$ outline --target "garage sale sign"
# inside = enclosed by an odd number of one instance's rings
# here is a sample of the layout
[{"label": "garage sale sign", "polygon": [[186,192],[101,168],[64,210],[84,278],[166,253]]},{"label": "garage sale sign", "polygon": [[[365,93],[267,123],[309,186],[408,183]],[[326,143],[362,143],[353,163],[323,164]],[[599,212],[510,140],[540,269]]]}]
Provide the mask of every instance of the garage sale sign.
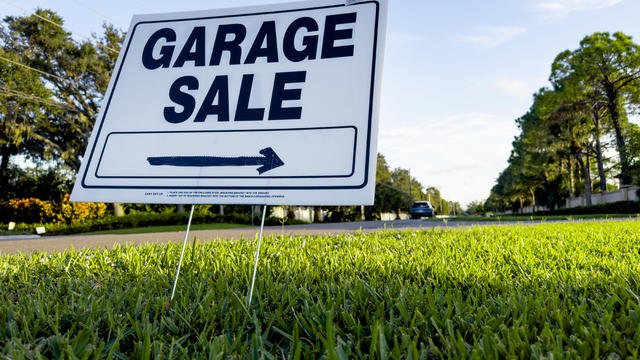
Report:
[{"label": "garage sale sign", "polygon": [[286,4],[205,11],[135,16],[128,32],[86,151],[71,197],[73,201],[216,204],[317,205],[372,204],[374,196],[380,83],[387,7],[387,0],[355,1],[321,0]]}]

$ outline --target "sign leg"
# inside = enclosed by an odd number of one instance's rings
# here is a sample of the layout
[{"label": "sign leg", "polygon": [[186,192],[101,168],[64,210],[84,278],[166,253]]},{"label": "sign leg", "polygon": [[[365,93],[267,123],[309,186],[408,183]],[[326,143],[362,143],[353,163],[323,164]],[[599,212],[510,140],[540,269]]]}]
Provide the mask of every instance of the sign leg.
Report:
[{"label": "sign leg", "polygon": [[180,270],[183,257],[188,236],[191,223],[195,205],[192,205],[185,235],[182,248],[179,262],[173,287],[170,299],[171,302],[173,300],[179,275]]},{"label": "sign leg", "polygon": [[248,303],[249,307],[251,305],[252,297],[255,281],[256,275],[259,256],[262,237],[263,237],[263,231],[266,212],[267,207],[268,206],[264,205],[263,210],[260,229],[258,242],[255,259],[253,274],[251,283],[250,287]]}]

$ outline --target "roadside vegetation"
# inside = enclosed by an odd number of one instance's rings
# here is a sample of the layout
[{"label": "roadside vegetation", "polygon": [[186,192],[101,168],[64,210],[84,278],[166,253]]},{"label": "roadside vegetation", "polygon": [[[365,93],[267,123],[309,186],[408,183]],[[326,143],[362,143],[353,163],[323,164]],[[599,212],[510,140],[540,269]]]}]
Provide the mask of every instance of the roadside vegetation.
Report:
[{"label": "roadside vegetation", "polygon": [[[17,223],[13,231],[33,234],[36,227],[43,226],[46,230],[45,235],[57,235],[87,233],[119,233],[123,234],[130,233],[169,231],[183,231],[188,221],[189,213],[185,212],[165,212],[161,213],[133,213],[126,216],[107,216],[100,218],[68,223]],[[252,219],[250,214],[237,213],[219,214],[211,213],[206,206],[200,206],[194,214],[192,220],[193,228],[226,228],[252,225]],[[265,225],[281,225],[304,224],[308,222],[294,219],[281,219],[273,217],[265,218]],[[0,234],[9,235],[15,232],[8,231],[9,224],[0,224]],[[253,223],[259,224],[259,218],[254,216]]]},{"label": "roadside vegetation", "polygon": [[586,215],[514,215],[479,216],[454,216],[443,218],[434,218],[426,219],[426,221],[438,222],[459,221],[472,221],[495,222],[517,222],[536,221],[540,222],[551,221],[564,221],[587,220],[593,220],[598,219],[602,220],[613,219],[621,219],[638,220],[640,216],[639,214],[590,214]]},{"label": "roadside vegetation", "polygon": [[515,121],[521,132],[514,140],[508,166],[499,175],[489,197],[484,204],[486,210],[495,212],[516,211],[526,206],[545,206],[551,210],[564,206],[567,198],[584,195],[586,205],[592,205],[592,193],[609,191],[634,184],[640,186],[640,126],[629,119],[640,110],[640,46],[629,36],[620,32],[613,33],[601,32],[584,37],[576,49],[563,51],[557,55],[552,65],[549,78],[550,86],[542,88],[533,95],[533,102],[528,112]]},{"label": "roadside vegetation", "polygon": [[640,349],[640,222],[632,221],[517,226],[497,226],[419,231],[394,231],[336,236],[274,236],[264,239],[253,305],[245,305],[256,244],[254,240],[199,242],[187,249],[174,302],[168,300],[179,256],[180,244],[44,253],[0,256],[0,355],[10,358],[71,358],[75,357],[140,358],[321,358],[360,359],[377,358],[638,358]]}]

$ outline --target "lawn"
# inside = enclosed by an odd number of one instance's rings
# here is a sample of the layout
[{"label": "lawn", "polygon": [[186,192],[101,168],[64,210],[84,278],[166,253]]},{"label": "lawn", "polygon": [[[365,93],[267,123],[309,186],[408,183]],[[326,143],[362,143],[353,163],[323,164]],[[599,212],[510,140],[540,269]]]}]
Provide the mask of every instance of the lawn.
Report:
[{"label": "lawn", "polygon": [[[578,220],[607,219],[638,219],[640,214],[581,214],[579,215],[511,215],[479,216],[458,216],[446,217],[447,221],[484,221],[501,222],[548,221],[569,220],[567,221]],[[429,221],[442,221],[442,218],[430,218]]]},{"label": "lawn", "polygon": [[74,252],[0,256],[0,357],[65,358],[251,358],[279,359],[316,358],[344,359],[395,358],[425,359],[436,358],[638,358],[640,351],[640,225],[637,221],[528,225],[516,225],[416,231],[388,231],[338,236],[271,237],[264,239],[253,305],[247,307],[246,298],[256,244],[254,240],[206,242],[188,246],[174,303],[168,301],[181,244],[154,245]]},{"label": "lawn", "polygon": [[0,236],[0,240],[2,239],[1,237],[4,236],[26,235],[31,235],[35,233],[31,231],[25,231],[21,230],[19,231],[11,230],[13,231],[4,230],[0,230]]},{"label": "lawn", "polygon": [[[180,225],[167,225],[151,226],[131,228],[109,230],[84,233],[88,235],[105,234],[129,234],[148,233],[186,231],[186,224],[182,224]],[[190,226],[190,230],[208,230],[223,229],[236,228],[249,227],[252,225],[220,223],[213,223],[209,224],[193,224]]]}]

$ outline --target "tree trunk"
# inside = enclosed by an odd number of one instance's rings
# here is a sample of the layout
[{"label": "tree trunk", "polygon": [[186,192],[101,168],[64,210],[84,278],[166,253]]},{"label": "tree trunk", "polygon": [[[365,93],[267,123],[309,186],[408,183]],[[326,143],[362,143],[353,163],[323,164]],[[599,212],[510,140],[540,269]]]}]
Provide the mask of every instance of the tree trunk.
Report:
[{"label": "tree trunk", "polygon": [[595,151],[596,155],[598,171],[600,182],[600,188],[601,192],[607,192],[606,176],[603,163],[603,159],[601,145],[599,137],[597,137],[596,140],[596,147]]},{"label": "tree trunk", "polygon": [[594,192],[593,191],[593,183],[591,177],[591,161],[590,146],[588,145],[585,146],[586,152],[586,169],[588,170],[589,180],[589,185],[590,193]]},{"label": "tree trunk", "polygon": [[113,203],[114,209],[114,215],[118,217],[124,216],[124,209],[122,205],[122,203]]},{"label": "tree trunk", "polygon": [[219,205],[219,209],[218,214],[220,215],[224,215],[224,205]]},{"label": "tree trunk", "polygon": [[522,213],[523,211],[523,201],[522,197],[517,198],[519,199],[519,206],[518,213]]},{"label": "tree trunk", "polygon": [[364,205],[361,205],[360,207],[361,217],[361,221],[365,221],[365,209]]},{"label": "tree trunk", "polygon": [[[287,209],[287,217],[292,220],[295,219],[295,207],[291,206],[290,205]],[[340,207],[338,207],[338,211],[340,211]]]},{"label": "tree trunk", "polygon": [[600,140],[600,118],[599,109],[595,109],[593,113],[594,126],[596,130],[595,139],[595,149],[598,171],[599,178],[600,182],[600,188],[601,192],[607,192],[606,177],[604,169],[602,151]]},{"label": "tree trunk", "polygon": [[183,204],[177,204],[177,208],[176,211],[177,213],[181,213],[185,212],[185,209]]},{"label": "tree trunk", "polygon": [[614,84],[605,85],[608,102],[608,108],[615,133],[616,147],[619,155],[621,166],[621,172],[619,176],[621,186],[622,185],[629,185],[631,182],[631,178],[628,174],[628,162],[626,154],[626,148],[625,141],[619,117],[618,104],[618,95]]},{"label": "tree trunk", "polygon": [[314,209],[314,221],[315,223],[319,223],[322,222],[322,207],[318,206],[315,206]]},{"label": "tree trunk", "polygon": [[6,186],[8,182],[8,168],[9,160],[11,153],[9,145],[2,145],[1,150],[1,155],[2,157],[0,165],[0,199],[4,198],[6,190]]},{"label": "tree trunk", "polygon": [[583,160],[581,153],[576,153],[575,155],[576,159],[580,166],[583,173],[585,190],[585,202],[587,206],[592,205],[591,192],[591,183],[590,170]]},{"label": "tree trunk", "polygon": [[529,190],[531,197],[531,204],[532,208],[535,207],[536,203],[535,198],[535,193],[534,188],[529,188]]},{"label": "tree trunk", "polygon": [[571,156],[569,153],[568,160],[567,158],[568,162],[569,182],[569,196],[570,198],[574,197],[574,190],[573,165],[571,160]]}]

